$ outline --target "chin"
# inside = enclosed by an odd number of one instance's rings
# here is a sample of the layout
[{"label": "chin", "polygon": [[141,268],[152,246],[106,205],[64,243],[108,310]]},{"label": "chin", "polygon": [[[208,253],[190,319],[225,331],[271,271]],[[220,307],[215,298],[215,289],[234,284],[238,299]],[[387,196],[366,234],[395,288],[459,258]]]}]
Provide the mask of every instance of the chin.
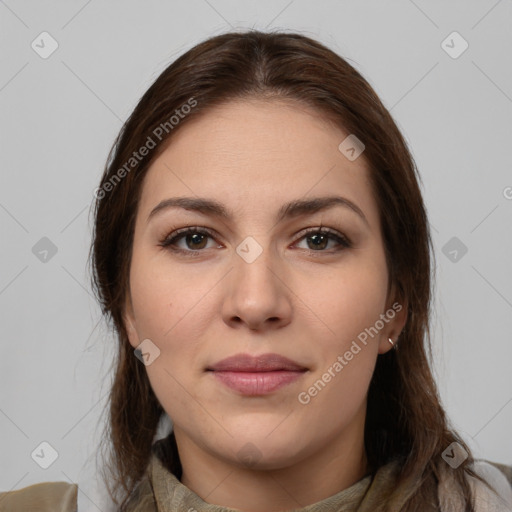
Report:
[{"label": "chin", "polygon": [[236,438],[230,443],[229,450],[234,450],[231,455],[231,462],[242,468],[258,470],[275,470],[284,468],[289,466],[301,458],[302,449],[298,444],[298,439],[290,438],[290,436],[282,437],[267,434],[273,430],[271,427],[267,432],[257,436],[244,435]]}]

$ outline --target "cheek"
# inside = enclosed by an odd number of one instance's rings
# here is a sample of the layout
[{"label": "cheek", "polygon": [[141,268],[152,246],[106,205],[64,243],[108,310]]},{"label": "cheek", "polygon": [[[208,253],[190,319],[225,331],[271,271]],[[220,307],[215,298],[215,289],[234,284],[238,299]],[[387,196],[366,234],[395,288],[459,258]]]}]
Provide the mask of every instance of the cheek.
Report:
[{"label": "cheek", "polygon": [[149,379],[157,397],[169,413],[169,407],[186,410],[191,398],[183,389],[191,390],[190,383],[200,374],[197,361],[201,352],[201,333],[207,332],[208,323],[211,323],[211,304],[207,295],[215,283],[215,278],[210,282],[199,272],[192,272],[185,274],[162,258],[145,259],[142,250],[140,254],[134,253],[130,274],[130,286],[137,333],[140,341],[150,339],[160,350],[159,356],[146,368]]},{"label": "cheek", "polygon": [[197,306],[200,298],[208,292],[212,285],[208,281],[208,277],[199,271],[193,272],[183,272],[178,265],[173,265],[164,252],[160,252],[155,256],[149,249],[145,250],[134,250],[130,272],[130,287],[134,312],[137,322],[137,330],[146,337],[165,343],[172,336],[176,329],[181,328],[182,319],[186,319]]},{"label": "cheek", "polygon": [[185,296],[162,287],[158,288],[152,287],[146,281],[138,289],[139,295],[134,305],[138,331],[145,338],[151,339],[160,351],[159,356],[145,368],[153,391],[163,408],[176,424],[187,424],[192,417],[196,429],[206,435],[210,433],[213,427],[200,407],[201,399],[194,386],[201,377],[198,362],[201,352],[200,333],[203,329],[199,324],[203,304],[197,304],[197,295]]},{"label": "cheek", "polygon": [[375,357],[367,347],[344,365],[342,371],[337,371],[332,365],[333,361],[324,368],[325,372],[321,372],[310,381],[297,398],[302,416],[303,421],[310,424],[311,429],[334,433],[351,422],[359,411],[365,407],[365,399],[376,361]]},{"label": "cheek", "polygon": [[135,272],[133,276],[132,289],[134,314],[137,322],[137,330],[140,340],[148,338],[159,348],[160,354],[153,364],[146,368],[151,381],[155,383],[155,390],[165,389],[167,394],[174,395],[176,390],[181,385],[188,385],[189,380],[195,376],[190,373],[196,369],[193,363],[197,359],[200,352],[200,333],[205,331],[204,322],[207,317],[205,309],[209,305],[207,300],[200,301],[201,293],[194,291],[194,284],[185,289],[176,279],[170,286],[169,279],[151,279],[152,271],[144,276]]},{"label": "cheek", "polygon": [[363,259],[356,256],[344,265],[337,271],[333,271],[330,277],[317,279],[314,289],[314,295],[309,294],[307,303],[323,322],[327,329],[326,332],[331,334],[324,339],[333,341],[331,349],[340,350],[367,328],[373,325],[385,308],[387,291],[387,269],[382,259],[378,257]]}]

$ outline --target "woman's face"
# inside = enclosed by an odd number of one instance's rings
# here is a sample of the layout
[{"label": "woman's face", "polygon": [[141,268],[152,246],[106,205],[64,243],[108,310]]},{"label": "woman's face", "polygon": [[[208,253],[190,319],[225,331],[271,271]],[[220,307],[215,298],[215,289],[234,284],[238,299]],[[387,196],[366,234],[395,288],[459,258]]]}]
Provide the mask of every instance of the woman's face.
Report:
[{"label": "woman's face", "polygon": [[[173,422],[180,451],[186,447],[231,464],[264,469],[283,468],[341,445],[362,446],[367,391],[378,355],[390,350],[389,336],[395,341],[403,327],[406,309],[388,293],[388,275],[377,207],[372,194],[364,154],[352,161],[337,148],[349,134],[324,121],[319,114],[297,104],[252,100],[224,104],[178,129],[167,149],[152,164],[145,178],[136,221],[126,317],[132,347],[141,347],[147,355],[146,369],[154,392]],[[273,353],[293,361],[297,367],[288,367],[273,357],[267,367],[217,366],[220,361],[240,353],[256,357]],[[162,201],[184,197],[215,202],[227,216],[211,208],[167,206],[149,215]],[[177,229],[206,227],[211,233],[182,235],[169,246],[161,246]],[[313,198],[344,198],[323,206],[311,202]],[[286,204],[307,201],[311,208],[290,207],[283,210]],[[333,234],[317,233],[321,226]]]}]

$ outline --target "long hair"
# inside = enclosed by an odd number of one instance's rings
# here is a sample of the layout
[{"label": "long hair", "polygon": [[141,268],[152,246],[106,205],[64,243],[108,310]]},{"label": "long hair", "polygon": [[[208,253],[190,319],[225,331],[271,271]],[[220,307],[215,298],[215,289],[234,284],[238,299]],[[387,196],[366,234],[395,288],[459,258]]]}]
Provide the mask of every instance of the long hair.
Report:
[{"label": "long hair", "polygon": [[[207,39],[186,52],[164,70],[143,96],[122,128],[112,148],[96,195],[91,253],[93,286],[104,315],[110,322],[117,336],[118,348],[109,400],[105,440],[108,444],[107,485],[110,495],[122,510],[147,467],[159,422],[165,414],[151,387],[144,367],[133,354],[128,338],[123,315],[127,293],[135,222],[143,178],[150,164],[172,140],[173,134],[188,122],[217,105],[236,99],[251,98],[293,100],[314,108],[319,114],[365,143],[364,157],[369,166],[372,191],[378,206],[390,281],[408,306],[407,322],[398,340],[398,349],[379,355],[369,389],[364,437],[367,460],[372,473],[389,461],[399,460],[401,467],[393,494],[407,491],[409,497],[402,511],[413,512],[432,502],[446,465],[440,454],[454,441],[466,450],[468,457],[459,467],[450,470],[456,490],[460,490],[466,512],[474,511],[467,475],[479,478],[469,466],[474,462],[470,449],[448,423],[431,370],[432,359],[429,328],[433,252],[426,211],[419,186],[420,179],[416,165],[404,139],[391,116],[367,81],[343,58],[313,39],[296,33],[249,31],[223,34]],[[181,470],[176,445],[168,446],[168,465],[178,476]],[[144,156],[140,148],[144,146],[152,148]],[[380,510],[387,509],[385,499]]]}]

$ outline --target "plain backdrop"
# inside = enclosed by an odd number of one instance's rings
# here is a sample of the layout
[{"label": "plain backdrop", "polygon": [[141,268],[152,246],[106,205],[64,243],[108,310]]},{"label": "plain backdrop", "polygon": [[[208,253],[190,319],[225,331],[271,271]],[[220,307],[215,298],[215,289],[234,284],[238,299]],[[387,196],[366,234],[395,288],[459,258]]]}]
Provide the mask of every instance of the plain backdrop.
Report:
[{"label": "plain backdrop", "polygon": [[[2,357],[0,361],[0,492],[44,481],[70,481],[79,483],[79,511],[110,510],[102,485],[95,480],[95,462],[110,379],[114,339],[102,320],[89,285],[87,263],[92,221],[90,206],[109,150],[121,126],[147,88],[171,61],[205,38],[227,31],[247,28],[295,30],[320,40],[355,66],[372,85],[406,137],[419,168],[431,223],[437,261],[433,334],[436,376],[442,400],[452,422],[480,458],[512,465],[512,335],[512,127],[512,1],[324,1],[284,0],[245,1],[229,0],[149,1],[30,1],[0,0],[1,67],[0,72],[1,145],[0,186],[0,296]],[[37,453],[51,457],[54,449],[58,457],[46,470],[39,466]]]}]

